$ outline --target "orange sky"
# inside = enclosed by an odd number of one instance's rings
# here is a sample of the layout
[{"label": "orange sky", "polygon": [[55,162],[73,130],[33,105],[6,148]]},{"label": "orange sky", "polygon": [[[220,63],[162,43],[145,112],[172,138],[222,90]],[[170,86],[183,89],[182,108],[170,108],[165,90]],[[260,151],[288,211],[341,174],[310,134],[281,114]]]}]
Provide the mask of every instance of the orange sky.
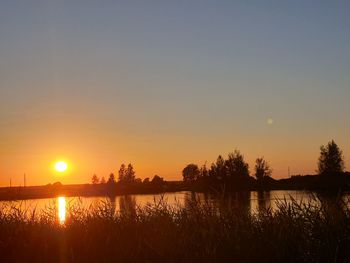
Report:
[{"label": "orange sky", "polygon": [[[168,180],[180,180],[183,167],[189,163],[210,164],[221,154],[225,156],[237,148],[246,156],[252,174],[255,158],[264,156],[274,169],[273,178],[286,178],[289,166],[292,174],[307,174],[316,171],[319,147],[332,139],[344,150],[346,164],[350,165],[350,103],[350,64],[349,3],[345,1],[314,4],[307,1],[199,1],[161,1],[151,4],[147,1],[111,1],[102,4],[98,1],[12,1],[3,2],[0,11],[0,186],[8,186],[11,178],[14,185],[20,185],[26,172],[28,185],[46,184],[60,181],[64,183],[88,183],[93,174],[107,177],[112,172],[117,173],[121,163],[133,163],[138,177],[152,177],[156,174]],[[66,174],[58,175],[52,169],[54,160],[65,159],[71,166]]]},{"label": "orange sky", "polygon": [[[297,131],[295,137],[289,136],[289,140],[285,139],[283,126],[276,119],[272,125],[261,120],[260,134],[253,135],[254,132],[238,133],[233,129],[231,131],[209,134],[198,134],[181,129],[175,132],[159,133],[155,130],[144,133],[137,131],[119,132],[117,126],[99,123],[98,125],[81,121],[76,123],[66,120],[61,123],[57,120],[41,120],[47,125],[35,123],[19,123],[15,132],[7,134],[1,148],[0,185],[7,186],[11,177],[13,186],[23,184],[23,174],[26,173],[28,185],[34,185],[51,183],[59,181],[65,184],[72,183],[89,183],[91,176],[95,173],[106,178],[112,172],[116,174],[121,163],[133,163],[138,177],[143,178],[157,174],[168,180],[180,180],[183,167],[187,164],[193,162],[202,165],[206,160],[209,166],[219,153],[225,155],[236,148],[241,150],[249,163],[252,174],[255,157],[264,156],[270,163],[274,171],[272,175],[276,178],[287,177],[288,165],[292,174],[307,173],[313,173],[316,169],[316,163],[319,152],[319,144],[328,142],[328,138],[316,135],[307,137],[309,143],[300,140]],[[54,162],[59,160],[64,160],[68,162],[69,168],[68,172],[60,174],[53,170]],[[340,146],[350,143],[344,140],[336,140]],[[347,151],[343,152],[347,156]]]}]

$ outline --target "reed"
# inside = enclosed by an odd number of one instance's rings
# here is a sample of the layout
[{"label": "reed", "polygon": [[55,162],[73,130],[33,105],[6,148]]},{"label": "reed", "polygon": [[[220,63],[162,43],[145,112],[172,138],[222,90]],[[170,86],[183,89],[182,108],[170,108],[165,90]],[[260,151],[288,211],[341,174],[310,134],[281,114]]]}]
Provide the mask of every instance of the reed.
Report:
[{"label": "reed", "polygon": [[321,205],[316,205],[312,202],[304,203],[295,201],[289,202],[282,200],[278,203],[278,209],[274,211],[268,208],[252,214],[243,207],[225,205],[214,205],[193,200],[184,207],[169,207],[163,199],[142,208],[127,204],[123,211],[115,212],[115,208],[108,201],[87,209],[77,205],[70,206],[64,226],[57,223],[56,208],[48,208],[42,213],[20,209],[16,206],[0,208],[0,262],[7,262],[350,262],[350,212],[349,205],[340,200],[329,202],[321,202]]}]

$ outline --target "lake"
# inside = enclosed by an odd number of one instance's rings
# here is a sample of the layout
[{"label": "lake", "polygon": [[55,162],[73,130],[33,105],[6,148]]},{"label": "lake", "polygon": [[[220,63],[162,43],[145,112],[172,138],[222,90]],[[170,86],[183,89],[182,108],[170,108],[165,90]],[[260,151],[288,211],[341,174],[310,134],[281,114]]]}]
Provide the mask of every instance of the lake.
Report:
[{"label": "lake", "polygon": [[[320,201],[319,195],[309,191],[293,191],[278,190],[274,191],[257,192],[255,191],[233,193],[228,196],[223,197],[210,194],[187,192],[181,192],[158,194],[136,195],[131,195],[111,197],[66,197],[62,196],[55,198],[26,200],[18,201],[0,201],[0,208],[2,212],[8,212],[16,210],[17,212],[30,216],[34,213],[36,217],[45,214],[53,214],[60,223],[64,223],[70,212],[77,209],[93,209],[103,205],[107,205],[111,207],[114,213],[117,213],[132,209],[136,210],[145,208],[151,205],[167,204],[169,206],[175,208],[190,208],[193,201],[197,201],[205,205],[218,206],[224,203],[230,206],[238,206],[243,207],[252,213],[256,213],[260,210],[270,208],[274,211],[278,209],[278,205],[283,202],[290,203],[294,200],[301,204],[309,204],[318,205]],[[350,192],[342,195],[342,199],[348,206],[350,203]]]}]

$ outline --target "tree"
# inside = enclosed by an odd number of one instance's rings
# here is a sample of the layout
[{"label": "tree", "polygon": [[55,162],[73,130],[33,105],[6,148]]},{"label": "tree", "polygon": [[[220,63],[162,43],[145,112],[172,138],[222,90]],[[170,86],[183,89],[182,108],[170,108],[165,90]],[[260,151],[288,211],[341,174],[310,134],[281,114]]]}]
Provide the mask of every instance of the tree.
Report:
[{"label": "tree", "polygon": [[255,175],[257,180],[260,181],[265,177],[270,176],[271,176],[272,172],[272,170],[266,160],[262,157],[263,158],[258,158],[256,159],[255,168]]},{"label": "tree", "polygon": [[200,173],[198,166],[195,164],[189,164],[184,168],[182,172],[183,176],[183,180],[186,181],[191,181],[189,182],[195,181],[198,177]]},{"label": "tree", "polygon": [[151,182],[154,184],[162,184],[164,181],[165,180],[161,177],[157,175],[155,175],[152,180]]},{"label": "tree", "polygon": [[144,183],[148,184],[150,182],[150,178],[148,177],[144,179],[143,182]]},{"label": "tree", "polygon": [[112,172],[109,176],[108,182],[106,183],[111,184],[115,184],[116,183],[115,176]]},{"label": "tree", "polygon": [[340,149],[336,143],[332,139],[326,146],[322,145],[320,148],[320,156],[318,160],[318,170],[319,174],[329,174],[343,172],[344,170],[344,160],[342,151]]},{"label": "tree", "polygon": [[100,184],[105,184],[106,182],[105,176],[104,178],[103,176],[100,180]]},{"label": "tree", "polygon": [[132,164],[128,164],[127,171],[126,169],[125,176],[125,181],[129,183],[134,182],[135,182],[135,172],[133,167]]},{"label": "tree", "polygon": [[97,175],[95,174],[94,174],[91,179],[92,184],[98,184],[99,183],[99,179]]},{"label": "tree", "polygon": [[142,179],[140,178],[136,178],[135,181],[135,183],[141,184],[142,183]]},{"label": "tree", "polygon": [[209,176],[216,179],[221,180],[225,178],[227,173],[226,172],[226,167],[224,158],[220,155],[219,155],[215,163],[212,164],[209,172]]},{"label": "tree", "polygon": [[126,168],[125,164],[122,164],[118,172],[118,181],[121,182],[125,181]]},{"label": "tree", "polygon": [[206,163],[200,168],[199,173],[199,177],[204,178],[208,177],[209,176],[209,172],[207,168]]},{"label": "tree", "polygon": [[228,158],[225,162],[227,177],[232,178],[248,178],[249,176],[249,165],[244,160],[244,156],[237,150],[236,149],[233,153],[229,153]]}]

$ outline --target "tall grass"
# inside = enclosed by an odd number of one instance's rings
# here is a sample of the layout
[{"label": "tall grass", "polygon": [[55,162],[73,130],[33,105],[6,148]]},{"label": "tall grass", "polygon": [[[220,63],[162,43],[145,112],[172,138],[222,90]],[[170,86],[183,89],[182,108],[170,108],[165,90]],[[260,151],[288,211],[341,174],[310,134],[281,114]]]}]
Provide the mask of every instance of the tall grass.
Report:
[{"label": "tall grass", "polygon": [[39,213],[12,207],[0,207],[0,262],[350,262],[350,210],[348,205],[337,202],[323,202],[319,205],[315,205],[311,202],[303,204],[294,200],[290,202],[280,201],[277,210],[263,209],[253,214],[243,207],[223,205],[218,206],[193,200],[184,207],[169,207],[163,199],[140,209],[132,205],[117,213],[113,205],[107,202],[86,210],[77,204],[70,207],[65,225],[60,225],[57,221],[55,208]]}]

